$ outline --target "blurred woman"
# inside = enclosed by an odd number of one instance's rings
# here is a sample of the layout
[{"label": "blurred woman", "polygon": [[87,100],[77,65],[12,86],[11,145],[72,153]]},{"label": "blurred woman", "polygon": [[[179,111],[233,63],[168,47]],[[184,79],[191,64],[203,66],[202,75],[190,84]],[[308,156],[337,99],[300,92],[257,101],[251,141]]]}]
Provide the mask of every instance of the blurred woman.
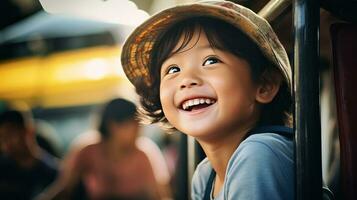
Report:
[{"label": "blurred woman", "polygon": [[71,160],[74,162],[68,165],[71,169],[67,168],[56,187],[52,188],[42,195],[40,199],[69,199],[73,198],[73,194],[76,187],[80,183],[82,183],[89,199],[97,200],[111,199],[142,200],[160,199],[158,188],[151,165],[145,153],[138,149],[135,143],[139,133],[139,123],[136,117],[136,106],[132,103],[123,99],[114,99],[105,106],[101,117],[101,121],[98,129],[101,135],[101,141],[97,143],[86,146]]}]

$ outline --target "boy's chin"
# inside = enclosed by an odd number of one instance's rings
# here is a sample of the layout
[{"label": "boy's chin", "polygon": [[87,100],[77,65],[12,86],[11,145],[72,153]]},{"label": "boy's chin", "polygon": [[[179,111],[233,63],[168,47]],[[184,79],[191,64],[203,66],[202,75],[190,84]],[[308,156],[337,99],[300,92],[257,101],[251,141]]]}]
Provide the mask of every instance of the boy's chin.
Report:
[{"label": "boy's chin", "polygon": [[219,132],[219,130],[211,129],[213,128],[205,126],[199,125],[195,125],[197,126],[187,127],[183,128],[183,130],[179,130],[189,136],[193,137],[198,140],[205,140],[214,138]]}]

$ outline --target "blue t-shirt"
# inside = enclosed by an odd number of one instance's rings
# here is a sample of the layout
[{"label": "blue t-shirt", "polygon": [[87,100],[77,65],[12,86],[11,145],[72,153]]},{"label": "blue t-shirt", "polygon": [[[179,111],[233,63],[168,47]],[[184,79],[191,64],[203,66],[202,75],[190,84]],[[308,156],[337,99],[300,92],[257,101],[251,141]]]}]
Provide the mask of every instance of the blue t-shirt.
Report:
[{"label": "blue t-shirt", "polygon": [[[220,192],[214,199],[221,200],[289,200],[294,199],[295,184],[294,147],[292,137],[287,137],[274,133],[261,133],[252,135],[243,141],[235,151],[228,162],[224,184]],[[212,166],[206,157],[197,167],[192,180],[192,200],[203,200],[207,183],[212,171]]]}]

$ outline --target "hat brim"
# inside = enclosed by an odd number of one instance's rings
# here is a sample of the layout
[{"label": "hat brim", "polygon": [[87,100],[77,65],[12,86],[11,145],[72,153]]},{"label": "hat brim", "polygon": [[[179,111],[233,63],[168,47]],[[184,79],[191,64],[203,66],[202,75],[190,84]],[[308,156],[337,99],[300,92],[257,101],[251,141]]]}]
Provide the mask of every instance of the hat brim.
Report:
[{"label": "hat brim", "polygon": [[150,59],[154,44],[160,34],[176,23],[182,20],[194,17],[203,16],[218,18],[231,24],[238,28],[256,43],[266,57],[274,63],[282,73],[288,85],[291,89],[291,70],[287,54],[268,22],[249,9],[229,2],[225,2],[226,6],[218,5],[198,3],[178,6],[164,10],[153,16],[136,28],[126,41],[123,47],[121,58],[123,68],[129,80],[136,86],[139,80],[147,86],[151,85],[149,73],[149,67]]}]

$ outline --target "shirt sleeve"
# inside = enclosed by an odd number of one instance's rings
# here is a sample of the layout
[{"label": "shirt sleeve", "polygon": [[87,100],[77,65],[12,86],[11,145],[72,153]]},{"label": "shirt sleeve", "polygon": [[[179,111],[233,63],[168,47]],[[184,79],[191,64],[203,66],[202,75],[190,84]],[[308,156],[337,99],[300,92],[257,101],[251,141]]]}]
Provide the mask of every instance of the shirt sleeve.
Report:
[{"label": "shirt sleeve", "polygon": [[233,162],[230,162],[227,173],[225,189],[224,193],[225,199],[235,199],[242,200],[246,199],[253,200],[259,200],[272,199],[277,200],[294,199],[294,165],[289,159],[285,159],[286,155],[278,149],[274,149],[270,146],[262,142],[256,141],[243,143],[236,155],[232,155]]}]

